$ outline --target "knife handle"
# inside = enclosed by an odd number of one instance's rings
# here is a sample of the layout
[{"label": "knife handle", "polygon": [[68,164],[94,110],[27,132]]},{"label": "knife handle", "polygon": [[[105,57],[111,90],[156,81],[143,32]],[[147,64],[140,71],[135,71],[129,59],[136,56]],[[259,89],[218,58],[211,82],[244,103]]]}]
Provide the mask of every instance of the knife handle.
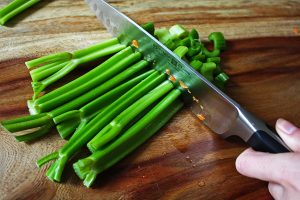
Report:
[{"label": "knife handle", "polygon": [[282,140],[278,137],[274,138],[269,135],[269,134],[262,130],[259,130],[252,134],[252,135],[247,142],[254,150],[259,151],[273,153],[281,153],[290,152],[286,147],[281,144],[282,143],[277,140]]},{"label": "knife handle", "polygon": [[279,153],[290,152],[291,150],[277,134],[274,128],[269,126],[263,121],[239,106],[238,108],[239,114],[235,122],[228,131],[220,135],[224,138],[226,138],[232,135],[236,135],[245,141],[250,146],[257,151],[273,153]]}]

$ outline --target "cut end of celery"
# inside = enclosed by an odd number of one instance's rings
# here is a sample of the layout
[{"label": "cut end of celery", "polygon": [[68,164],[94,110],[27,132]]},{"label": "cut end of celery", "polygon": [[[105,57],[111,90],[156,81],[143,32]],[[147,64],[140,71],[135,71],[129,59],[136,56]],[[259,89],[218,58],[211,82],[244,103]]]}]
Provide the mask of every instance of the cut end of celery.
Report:
[{"label": "cut end of celery", "polygon": [[61,180],[61,176],[65,166],[68,160],[69,159],[65,156],[60,156],[51,166],[46,173],[46,176],[52,181],[56,182],[60,182]]},{"label": "cut end of celery", "polygon": [[80,123],[81,122],[77,120],[73,121],[75,120],[70,120],[66,121],[62,123],[57,125],[56,127],[58,132],[61,137],[61,138],[65,139],[69,137],[71,134],[75,132],[78,127]]},{"label": "cut end of celery", "polygon": [[84,159],[79,160],[75,163],[73,165],[74,170],[76,174],[77,174],[80,179],[84,179],[89,171],[91,170],[93,164],[94,164],[93,160],[88,158],[84,158]]},{"label": "cut end of celery", "polygon": [[93,144],[89,142],[87,145],[87,147],[91,153],[93,153],[97,150],[96,149],[93,145]]},{"label": "cut end of celery", "polygon": [[89,158],[84,158],[86,159],[82,159],[73,164],[73,168],[78,177],[82,180],[84,180],[84,185],[87,187],[91,187],[91,186],[95,180],[97,176],[97,172],[94,170],[93,169],[94,162],[93,160]]},{"label": "cut end of celery", "polygon": [[88,174],[84,180],[83,184],[87,187],[90,188],[91,186],[94,182],[97,176],[95,173],[92,172],[88,173]]},{"label": "cut end of celery", "polygon": [[34,92],[33,99],[33,100],[37,99],[40,93],[45,89],[45,85],[41,84],[43,83],[37,82],[32,82],[32,87]]},{"label": "cut end of celery", "polygon": [[183,38],[187,36],[188,36],[188,31],[182,26],[178,24],[177,24],[173,26],[169,29],[169,32],[173,35],[175,35],[179,38]]},{"label": "cut end of celery", "polygon": [[30,115],[35,115],[40,113],[36,106],[35,105],[33,100],[27,100],[27,106],[29,110]]}]

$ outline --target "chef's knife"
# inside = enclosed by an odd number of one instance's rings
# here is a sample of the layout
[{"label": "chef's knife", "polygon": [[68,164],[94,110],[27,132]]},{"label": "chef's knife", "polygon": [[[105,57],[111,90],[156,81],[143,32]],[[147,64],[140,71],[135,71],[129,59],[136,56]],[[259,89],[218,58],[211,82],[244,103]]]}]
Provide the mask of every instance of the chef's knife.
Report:
[{"label": "chef's knife", "polygon": [[219,134],[224,138],[233,135],[237,135],[250,145],[255,150],[273,153],[287,152],[291,151],[288,147],[264,122],[248,112],[237,103],[221,91],[181,59],[128,17],[120,12],[103,0],[85,0],[90,6],[95,13],[97,17],[114,36],[118,37],[121,43],[130,44],[135,39],[139,45],[139,49],[143,54],[145,59],[153,63],[153,67],[157,70],[163,73],[168,72],[175,78],[177,85],[181,90],[185,101],[190,104],[192,110],[210,129]]}]

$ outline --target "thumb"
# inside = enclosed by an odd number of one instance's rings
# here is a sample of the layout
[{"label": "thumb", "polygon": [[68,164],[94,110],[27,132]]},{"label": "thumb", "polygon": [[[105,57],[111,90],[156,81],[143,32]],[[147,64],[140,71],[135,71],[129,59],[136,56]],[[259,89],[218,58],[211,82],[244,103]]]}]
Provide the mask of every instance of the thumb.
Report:
[{"label": "thumb", "polygon": [[276,123],[276,130],[285,143],[295,152],[300,152],[300,129],[288,121],[283,119],[278,119]]}]

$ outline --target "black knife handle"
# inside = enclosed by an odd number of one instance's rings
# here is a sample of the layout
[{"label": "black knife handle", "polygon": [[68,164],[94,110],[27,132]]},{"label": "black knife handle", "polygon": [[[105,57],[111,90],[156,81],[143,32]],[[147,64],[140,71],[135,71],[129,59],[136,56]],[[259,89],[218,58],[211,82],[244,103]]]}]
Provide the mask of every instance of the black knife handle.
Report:
[{"label": "black knife handle", "polygon": [[260,130],[259,130],[252,134],[252,135],[247,142],[254,150],[259,151],[273,153],[278,153],[291,152],[277,140],[264,131]]}]

